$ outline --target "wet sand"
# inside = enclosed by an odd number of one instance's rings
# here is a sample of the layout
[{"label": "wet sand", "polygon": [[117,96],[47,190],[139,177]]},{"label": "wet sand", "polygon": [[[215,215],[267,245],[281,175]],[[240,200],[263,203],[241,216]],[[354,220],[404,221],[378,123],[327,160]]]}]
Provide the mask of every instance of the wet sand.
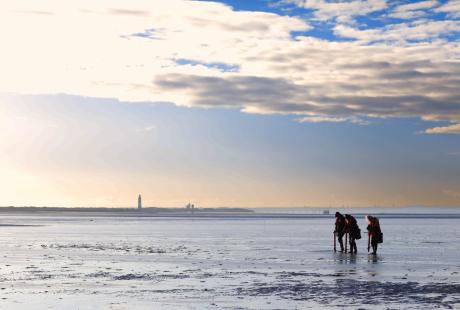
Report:
[{"label": "wet sand", "polygon": [[[377,256],[367,255],[367,240],[358,240],[358,255],[332,252],[331,219],[197,219],[53,217],[34,217],[14,216],[2,219],[12,225],[35,225],[31,226],[2,226],[0,237],[2,252],[0,259],[0,307],[8,309],[271,309],[315,308],[384,309],[407,309],[460,308],[460,250],[457,243],[460,236],[458,219],[381,219],[385,242],[381,247]],[[363,220],[359,219],[360,228],[365,229]],[[439,227],[443,228],[440,236]]]}]

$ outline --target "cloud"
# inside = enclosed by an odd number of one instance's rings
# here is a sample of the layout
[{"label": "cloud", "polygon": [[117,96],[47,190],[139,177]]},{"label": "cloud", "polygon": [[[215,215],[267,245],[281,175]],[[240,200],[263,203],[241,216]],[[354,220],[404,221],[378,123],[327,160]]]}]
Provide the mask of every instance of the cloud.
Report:
[{"label": "cloud", "polygon": [[460,32],[460,21],[448,20],[444,20],[440,21],[417,21],[386,26],[382,28],[361,30],[356,28],[344,25],[339,25],[335,26],[334,31],[335,34],[342,37],[357,39],[365,43],[382,41],[381,42],[406,44],[410,41],[420,41],[432,39],[436,39],[444,35],[452,33]]},{"label": "cloud", "polygon": [[206,63],[202,61],[198,61],[189,59],[177,59],[174,61],[178,64],[183,65],[202,66],[219,70],[222,72],[235,72],[239,71],[239,67],[240,66],[236,65],[221,63]]},{"label": "cloud", "polygon": [[435,10],[437,12],[441,12],[446,13],[452,18],[460,18],[460,1],[458,0],[451,0],[446,3]]},{"label": "cloud", "polygon": [[366,15],[373,12],[380,11],[388,7],[385,0],[363,0],[341,1],[310,0],[286,0],[285,3],[292,3],[300,7],[313,10],[316,18],[320,20],[325,20],[336,19],[342,22],[349,22],[353,17]]},{"label": "cloud", "polygon": [[139,16],[143,16],[147,17],[150,16],[150,12],[146,10],[140,10],[122,9],[109,9],[109,13],[111,14],[118,15],[128,15]]},{"label": "cloud", "polygon": [[422,1],[413,3],[399,5],[394,8],[392,12],[388,16],[390,17],[404,19],[409,19],[421,17],[427,14],[426,10],[434,7],[439,4],[437,1],[430,0],[426,1]]},{"label": "cloud", "polygon": [[313,116],[308,116],[298,119],[299,122],[317,123],[330,122],[334,123],[341,122],[348,122],[361,125],[368,125],[369,123],[370,122],[354,117],[336,117],[322,116],[317,115]]},{"label": "cloud", "polygon": [[460,124],[459,124],[448,125],[450,126],[437,127],[431,128],[426,130],[426,133],[431,134],[460,134]]},{"label": "cloud", "polygon": [[[460,64],[454,60],[446,61],[441,53],[445,52],[431,44],[410,47],[362,46],[352,43],[340,43],[350,53],[335,57],[334,50],[338,45],[325,46],[320,45],[315,48],[310,45],[298,47],[305,52],[291,52],[291,56],[287,56],[285,51],[280,51],[281,55],[271,54],[267,62],[283,59],[285,63],[280,67],[275,65],[274,70],[279,73],[274,77],[243,76],[239,74],[220,76],[201,76],[190,74],[180,74],[158,75],[153,81],[153,92],[161,92],[172,101],[176,98],[187,98],[180,103],[189,106],[205,106],[234,107],[250,113],[275,113],[305,115],[302,121],[337,120],[354,120],[369,117],[420,117],[427,120],[449,120],[457,123],[460,119],[460,94],[457,86],[459,82]],[[309,54],[311,59],[302,61],[295,54]]]},{"label": "cloud", "polygon": [[[27,94],[47,94],[64,93],[82,96],[115,98],[123,101],[154,102],[169,101],[181,106],[230,107],[249,113],[274,113],[295,115],[304,122],[335,121],[359,122],[371,118],[394,117],[419,117],[425,120],[452,122],[451,126],[429,129],[427,133],[456,132],[460,122],[460,43],[444,37],[460,30],[460,20],[412,21],[372,29],[355,26],[350,19],[386,8],[386,1],[353,1],[349,2],[299,1],[295,2],[314,11],[317,18],[343,20],[332,28],[336,35],[353,39],[348,41],[331,41],[306,35],[313,25],[303,18],[264,12],[237,11],[224,4],[207,1],[88,1],[33,1],[19,0],[8,2],[0,12],[0,18],[5,26],[0,29],[2,44],[0,83],[0,92]],[[416,6],[401,6],[400,11],[413,11],[427,7],[433,3],[426,1]],[[23,11],[51,13],[47,14],[24,14]],[[338,16],[343,10],[347,12],[342,19]]]},{"label": "cloud", "polygon": [[156,126],[154,125],[149,125],[144,127],[140,130],[138,131],[145,132],[151,132],[155,130],[156,128]]},{"label": "cloud", "polygon": [[456,198],[460,198],[460,191],[451,190],[445,189],[447,190],[443,190],[443,193],[448,196]]}]

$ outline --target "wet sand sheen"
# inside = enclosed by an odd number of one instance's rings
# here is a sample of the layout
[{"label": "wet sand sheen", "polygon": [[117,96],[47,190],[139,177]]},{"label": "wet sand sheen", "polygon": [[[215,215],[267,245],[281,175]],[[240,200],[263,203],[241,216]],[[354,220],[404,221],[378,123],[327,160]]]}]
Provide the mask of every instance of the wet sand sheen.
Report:
[{"label": "wet sand sheen", "polygon": [[[332,253],[331,221],[327,219],[305,220],[273,219],[264,221],[256,220],[151,220],[84,219],[72,220],[39,217],[29,219],[34,226],[3,227],[0,240],[3,251],[0,260],[2,305],[10,309],[33,309],[69,307],[76,304],[85,309],[113,308],[118,309],[149,309],[153,307],[168,309],[234,309],[236,305],[243,309],[280,309],[329,307],[398,308],[430,309],[434,307],[451,308],[460,307],[460,283],[457,242],[459,234],[457,220],[437,219],[431,225],[420,219],[400,220],[381,220],[386,240],[377,257],[366,255],[364,239],[358,242],[358,255]],[[444,238],[437,238],[439,225],[443,226]],[[24,221],[24,217],[8,218],[11,223]]]}]

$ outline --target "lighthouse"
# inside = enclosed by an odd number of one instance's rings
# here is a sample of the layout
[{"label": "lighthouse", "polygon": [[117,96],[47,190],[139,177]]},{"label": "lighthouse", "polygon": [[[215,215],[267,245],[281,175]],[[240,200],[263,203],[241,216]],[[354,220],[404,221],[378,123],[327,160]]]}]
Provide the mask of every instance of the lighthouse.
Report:
[{"label": "lighthouse", "polygon": [[142,209],[142,201],[141,194],[139,194],[138,197],[138,209]]}]

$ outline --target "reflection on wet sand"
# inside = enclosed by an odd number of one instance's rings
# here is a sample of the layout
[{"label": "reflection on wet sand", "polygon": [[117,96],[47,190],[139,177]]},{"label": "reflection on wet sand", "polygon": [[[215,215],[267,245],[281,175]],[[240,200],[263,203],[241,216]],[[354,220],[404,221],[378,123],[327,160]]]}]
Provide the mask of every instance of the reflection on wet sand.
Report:
[{"label": "reflection on wet sand", "polygon": [[371,263],[375,264],[379,262],[380,260],[380,259],[378,255],[374,255],[370,254],[372,255],[368,255],[368,262]]},{"label": "reflection on wet sand", "polygon": [[357,254],[351,254],[339,253],[335,255],[334,260],[336,262],[339,264],[356,264],[358,256]]},{"label": "reflection on wet sand", "polygon": [[[417,243],[387,243],[381,254],[373,256],[366,253],[362,244],[358,244],[359,254],[334,253],[329,239],[319,239],[330,230],[330,221],[297,221],[287,220],[267,221],[264,228],[259,221],[230,220],[226,221],[173,220],[108,219],[61,221],[38,218],[33,223],[46,225],[39,227],[4,227],[0,239],[2,254],[0,258],[0,277],[2,284],[2,309],[23,309],[35,302],[35,309],[49,308],[61,309],[77,303],[82,308],[106,309],[116,304],[117,309],[190,308],[190,302],[197,309],[231,308],[236,304],[242,309],[284,309],[319,308],[325,305],[350,309],[369,306],[368,301],[384,304],[390,308],[398,308],[401,303],[415,309],[447,308],[460,306],[458,264],[459,250],[456,239],[446,239],[446,250],[440,256],[438,251],[425,251],[423,256],[413,254],[418,252]],[[387,230],[404,232],[407,228],[407,222]],[[447,230],[457,229],[457,222],[442,226]],[[426,229],[426,222],[413,220]],[[66,303],[57,305],[57,299]]]}]

